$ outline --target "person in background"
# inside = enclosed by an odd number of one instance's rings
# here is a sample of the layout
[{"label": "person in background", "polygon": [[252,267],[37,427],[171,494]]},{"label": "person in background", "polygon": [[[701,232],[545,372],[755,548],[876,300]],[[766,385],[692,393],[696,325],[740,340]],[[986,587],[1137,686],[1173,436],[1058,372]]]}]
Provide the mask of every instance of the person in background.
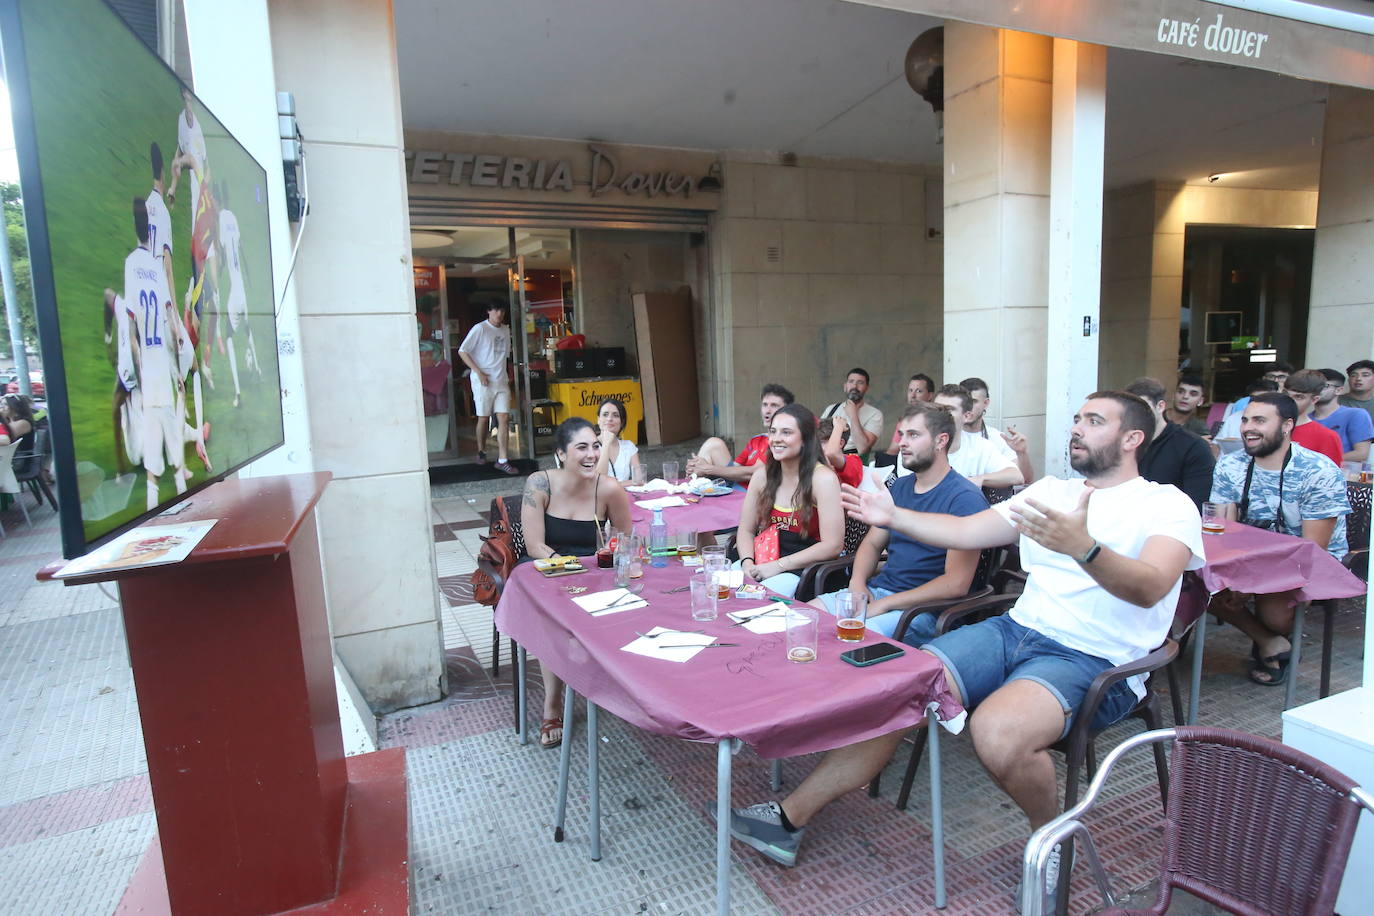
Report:
[{"label": "person in background", "polygon": [[1142,377],[1132,382],[1125,390],[1143,399],[1156,419],[1150,440],[1137,454],[1139,474],[1147,480],[1175,486],[1182,491],[1200,508],[1210,495],[1215,459],[1208,444],[1201,438],[1165,418],[1166,392],[1164,386],[1154,378]]},{"label": "person in background", "polygon": [[[917,403],[932,403],[934,398],[935,386],[933,379],[925,374],[919,372],[911,376],[907,390],[907,405],[911,406]],[[886,451],[888,455],[897,455],[900,449],[900,433],[894,429],[894,434],[890,445]]]},{"label": "person in background", "polygon": [[945,385],[936,393],[935,404],[951,411],[956,421],[961,427],[961,433],[952,441],[948,451],[948,459],[952,468],[980,487],[999,488],[1023,484],[1025,480],[1013,457],[996,447],[992,441],[966,430],[972,410],[972,397],[966,389],[958,385]]},{"label": "person in background", "polygon": [[636,443],[621,437],[627,422],[627,413],[624,403],[616,398],[603,400],[598,409],[599,441],[602,446],[597,472],[609,475],[620,481],[627,481],[632,479],[634,469],[641,464]]},{"label": "person in background", "polygon": [[[921,602],[961,597],[969,591],[979,560],[978,550],[948,550],[932,546],[882,527],[871,527],[856,552],[847,590],[869,596],[867,626],[884,636],[891,638],[905,609]],[[989,507],[980,489],[950,468],[947,458],[948,445],[962,434],[949,411],[920,402],[910,405],[896,425],[902,444],[900,462],[912,473],[897,480],[891,489],[893,503],[903,509],[957,516],[971,516]],[[934,638],[938,616],[928,612],[913,618],[902,640],[915,647]],[[833,614],[836,591],[820,596],[810,604]],[[875,573],[886,550],[886,560],[880,572]],[[845,485],[858,486],[842,479]]]},{"label": "person in background", "polygon": [[1339,403],[1343,406],[1365,410],[1374,421],[1374,360],[1363,359],[1350,364],[1345,372],[1348,377],[1348,391],[1339,396]]},{"label": "person in background", "polygon": [[760,397],[760,410],[764,432],[751,438],[739,455],[732,457],[730,449],[722,439],[715,437],[708,438],[688,462],[686,468],[688,475],[725,479],[735,483],[746,483],[751,479],[756,465],[763,461],[768,453],[768,430],[772,416],[777,410],[794,402],[793,393],[780,384],[769,383],[764,385]]},{"label": "person in background", "polygon": [[1176,384],[1173,407],[1166,409],[1165,414],[1166,419],[1205,439],[1210,437],[1210,430],[1200,409],[1205,398],[1203,377],[1195,373],[1186,372],[1179,375]]},{"label": "person in background", "polygon": [[1025,436],[1010,426],[1004,433],[985,421],[985,415],[990,403],[989,389],[986,382],[978,377],[970,377],[960,382],[960,386],[968,390],[972,400],[972,419],[965,421],[963,428],[966,433],[977,435],[993,444],[1015,463],[1023,478],[1023,483],[1029,483],[1035,476],[1028,450],[1028,442]]},{"label": "person in background", "polygon": [[1344,461],[1363,462],[1369,459],[1370,441],[1374,439],[1374,425],[1369,414],[1358,408],[1346,407],[1339,404],[1338,395],[1344,386],[1346,380],[1342,373],[1333,369],[1321,369],[1322,373],[1329,383],[1323,390],[1312,411],[1312,418],[1329,429],[1335,431],[1340,437]]},{"label": "person in background", "polygon": [[[555,455],[561,467],[534,472],[527,479],[522,497],[521,522],[528,558],[542,559],[558,555],[585,557],[594,555],[600,545],[598,529],[607,518],[615,529],[628,532],[632,525],[628,495],[618,482],[599,471],[602,446],[590,422],[580,417],[571,417],[557,426],[554,436]],[[543,668],[545,692],[539,743],[546,748],[558,747],[562,740],[563,683],[555,674]]]},{"label": "person in background", "polygon": [[487,307],[487,319],[474,325],[459,347],[459,357],[471,371],[470,380],[476,415],[477,463],[487,464],[485,448],[490,434],[489,419],[494,413],[497,419],[498,459],[494,468],[511,476],[520,473],[508,460],[508,432],[510,405],[510,393],[506,365],[511,352],[511,331],[506,322],[507,305],[494,299]]},{"label": "person in background", "polygon": [[1251,397],[1260,393],[1277,393],[1279,389],[1277,383],[1265,377],[1260,377],[1249,383],[1246,388],[1244,397],[1231,404],[1213,440],[1231,439],[1240,440],[1240,424],[1244,409],[1248,404]]},{"label": "person in background", "polygon": [[[790,598],[799,582],[799,571],[809,564],[837,558],[843,548],[844,518],[840,503],[840,484],[833,470],[824,465],[816,417],[803,405],[793,403],[774,412],[770,423],[768,460],[754,469],[743,504],[737,534],[739,565],[746,577]],[[760,545],[771,538],[769,528],[777,529],[778,559],[756,563],[754,554]]]},{"label": "person in background", "polygon": [[[1347,552],[1345,517],[1350,511],[1342,470],[1325,458],[1293,442],[1291,436],[1298,412],[1293,399],[1283,393],[1254,394],[1244,412],[1241,424],[1244,451],[1223,455],[1215,468],[1210,501],[1220,505],[1226,519],[1312,541],[1339,559]],[[1288,638],[1294,619],[1294,591],[1254,596],[1254,614],[1245,609],[1249,595],[1226,590],[1213,596],[1209,610],[1250,637],[1253,641],[1250,680],[1269,687],[1283,684],[1289,675],[1291,645]]]},{"label": "person in background", "polygon": [[855,367],[847,373],[843,388],[846,397],[844,401],[829,405],[821,414],[822,420],[839,414],[847,420],[849,438],[845,451],[857,454],[861,459],[865,459],[882,433],[884,422],[882,411],[866,402],[865,398],[870,384],[870,375],[864,368]]},{"label": "person in background", "polygon": [[836,474],[841,484],[858,487],[862,482],[864,475],[864,465],[857,455],[843,452],[847,424],[842,416],[820,420],[818,432],[822,445],[824,461]]},{"label": "person in background", "polygon": [[1287,378],[1294,370],[1293,366],[1285,362],[1279,361],[1270,365],[1268,369],[1263,373],[1263,377],[1273,382],[1278,386],[1277,390],[1282,391],[1283,387],[1286,382]]},{"label": "person in background", "polygon": [[1332,383],[1320,370],[1303,369],[1290,375],[1285,384],[1285,392],[1295,403],[1298,413],[1291,436],[1293,441],[1332,460],[1338,466],[1342,463],[1343,451],[1339,434],[1319,423],[1313,422],[1310,415],[1318,400]]}]

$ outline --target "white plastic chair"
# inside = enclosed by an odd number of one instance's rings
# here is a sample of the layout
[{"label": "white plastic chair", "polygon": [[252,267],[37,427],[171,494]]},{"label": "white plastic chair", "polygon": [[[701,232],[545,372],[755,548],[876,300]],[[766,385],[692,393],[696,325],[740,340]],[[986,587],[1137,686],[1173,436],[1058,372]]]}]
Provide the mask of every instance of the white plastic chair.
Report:
[{"label": "white plastic chair", "polygon": [[[0,492],[14,494],[18,503],[28,520],[27,512],[22,502],[23,487],[17,480],[12,467],[13,456],[19,445],[20,441],[16,440],[0,447]],[[7,535],[2,524],[0,524],[0,536]]]}]

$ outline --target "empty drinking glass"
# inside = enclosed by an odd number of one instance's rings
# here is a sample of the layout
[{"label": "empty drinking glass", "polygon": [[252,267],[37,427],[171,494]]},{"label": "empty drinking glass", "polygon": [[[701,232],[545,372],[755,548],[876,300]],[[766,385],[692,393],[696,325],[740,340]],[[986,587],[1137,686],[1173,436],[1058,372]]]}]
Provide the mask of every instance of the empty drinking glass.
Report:
[{"label": "empty drinking glass", "polygon": [[672,483],[676,482],[679,477],[679,462],[675,461],[667,461],[662,464],[663,477],[667,482]]},{"label": "empty drinking glass", "polygon": [[718,613],[717,598],[713,583],[706,580],[693,578],[690,584],[691,606],[691,615],[693,620],[701,621],[716,619]]},{"label": "empty drinking glass", "polygon": [[806,605],[789,605],[785,611],[786,633],[786,656],[789,661],[800,663],[809,663],[817,658],[819,611]]}]

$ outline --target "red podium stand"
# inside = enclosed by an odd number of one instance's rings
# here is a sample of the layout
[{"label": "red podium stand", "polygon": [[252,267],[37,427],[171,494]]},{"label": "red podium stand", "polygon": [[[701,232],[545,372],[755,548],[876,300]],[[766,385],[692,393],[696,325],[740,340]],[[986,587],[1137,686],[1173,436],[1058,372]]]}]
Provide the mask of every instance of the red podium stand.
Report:
[{"label": "red podium stand", "polygon": [[404,752],[400,749],[344,758],[314,510],[331,474],[320,473],[223,481],[192,497],[190,509],[167,521],[219,520],[188,559],[175,565],[97,574],[65,580],[74,584],[107,580],[118,581],[159,833],[121,905],[121,911],[211,914],[266,914],[310,906],[309,912],[406,912],[408,904],[407,835]]}]

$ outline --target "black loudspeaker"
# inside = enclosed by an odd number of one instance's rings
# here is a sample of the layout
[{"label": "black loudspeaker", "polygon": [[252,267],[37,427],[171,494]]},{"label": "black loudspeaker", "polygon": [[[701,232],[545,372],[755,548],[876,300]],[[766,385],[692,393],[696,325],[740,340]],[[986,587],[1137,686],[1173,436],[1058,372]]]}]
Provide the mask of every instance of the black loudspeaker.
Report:
[{"label": "black loudspeaker", "polygon": [[555,352],[555,365],[557,376],[561,379],[578,379],[596,376],[596,361],[592,355],[594,351],[583,349],[577,350],[561,350]]}]

